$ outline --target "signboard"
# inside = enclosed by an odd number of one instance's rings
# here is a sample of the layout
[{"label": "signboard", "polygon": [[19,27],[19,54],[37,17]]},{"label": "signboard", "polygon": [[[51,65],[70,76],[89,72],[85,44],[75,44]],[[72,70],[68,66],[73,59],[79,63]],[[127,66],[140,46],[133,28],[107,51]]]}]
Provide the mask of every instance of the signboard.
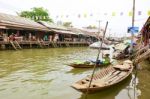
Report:
[{"label": "signboard", "polygon": [[138,33],[139,31],[139,27],[128,27],[128,28],[127,32],[130,33]]}]

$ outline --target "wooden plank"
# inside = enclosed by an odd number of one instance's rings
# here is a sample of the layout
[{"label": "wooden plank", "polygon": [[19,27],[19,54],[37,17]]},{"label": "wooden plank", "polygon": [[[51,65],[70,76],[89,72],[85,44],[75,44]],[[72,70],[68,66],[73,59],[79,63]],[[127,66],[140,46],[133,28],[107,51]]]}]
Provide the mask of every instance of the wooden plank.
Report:
[{"label": "wooden plank", "polygon": [[13,41],[10,41],[11,44],[14,49],[17,50],[16,46],[14,45]]},{"label": "wooden plank", "polygon": [[16,40],[15,42],[19,49],[22,49],[18,42]]},{"label": "wooden plank", "polygon": [[150,50],[149,48],[146,52],[141,55],[138,56],[134,61],[135,63],[139,63],[144,60],[148,58],[149,56],[150,58]]}]

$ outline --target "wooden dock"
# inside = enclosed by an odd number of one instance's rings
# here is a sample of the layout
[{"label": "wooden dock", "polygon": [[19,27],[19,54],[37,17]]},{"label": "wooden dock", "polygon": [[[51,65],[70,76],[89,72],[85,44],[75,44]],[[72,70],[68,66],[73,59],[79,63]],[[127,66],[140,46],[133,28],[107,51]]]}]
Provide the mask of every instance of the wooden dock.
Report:
[{"label": "wooden dock", "polygon": [[10,41],[8,42],[4,41],[0,41],[0,50],[19,50],[23,49],[38,48],[54,48],[69,47],[78,47],[89,46],[89,43],[87,42],[61,42],[57,41],[59,42],[41,41]]}]

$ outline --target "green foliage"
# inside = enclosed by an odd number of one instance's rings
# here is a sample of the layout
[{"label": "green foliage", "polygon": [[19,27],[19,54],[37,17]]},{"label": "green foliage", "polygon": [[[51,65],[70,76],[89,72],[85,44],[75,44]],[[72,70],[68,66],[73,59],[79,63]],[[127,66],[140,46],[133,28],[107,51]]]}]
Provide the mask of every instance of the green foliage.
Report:
[{"label": "green foliage", "polygon": [[86,27],[89,29],[96,29],[98,27],[90,25]]},{"label": "green foliage", "polygon": [[65,22],[64,21],[63,26],[68,27],[72,27],[72,22]]},{"label": "green foliage", "polygon": [[35,21],[44,21],[53,22],[53,20],[49,17],[48,10],[44,9],[41,7],[37,8],[35,7],[30,10],[32,11],[23,11],[19,13],[19,16],[29,18]]}]

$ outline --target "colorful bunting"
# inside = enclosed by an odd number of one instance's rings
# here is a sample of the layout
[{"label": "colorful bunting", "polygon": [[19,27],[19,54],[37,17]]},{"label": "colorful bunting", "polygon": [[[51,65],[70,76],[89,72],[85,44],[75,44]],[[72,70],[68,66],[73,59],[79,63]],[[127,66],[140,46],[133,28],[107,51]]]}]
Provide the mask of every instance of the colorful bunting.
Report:
[{"label": "colorful bunting", "polygon": [[123,12],[120,12],[120,16],[123,16]]},{"label": "colorful bunting", "polygon": [[66,15],[66,18],[70,17],[68,16],[70,15]]},{"label": "colorful bunting", "polygon": [[150,9],[148,12],[148,16],[150,16]]},{"label": "colorful bunting", "polygon": [[92,17],[93,15],[91,12],[90,16]]},{"label": "colorful bunting", "polygon": [[141,15],[143,13],[140,11],[138,11],[138,15]]},{"label": "colorful bunting", "polygon": [[132,16],[132,12],[130,10],[129,15],[130,16]]},{"label": "colorful bunting", "polygon": [[80,16],[82,15],[78,14],[78,18],[82,17]]},{"label": "colorful bunting", "polygon": [[112,16],[116,16],[116,13],[114,12],[112,12]]},{"label": "colorful bunting", "polygon": [[[86,18],[89,16],[89,17],[93,17],[94,15],[94,13],[91,13],[87,14],[89,13],[86,13],[82,14],[77,14],[76,17],[81,18],[82,15],[85,19]],[[114,16],[119,15],[122,16],[126,14],[123,12],[115,13],[117,12],[113,12],[109,15]],[[69,15],[62,15],[60,16],[57,15],[56,18],[60,18],[58,17],[63,18],[64,17],[69,18]],[[138,16],[143,15],[143,12],[141,11],[136,11],[135,14],[136,12]],[[132,11],[129,11],[128,14],[128,16],[132,16],[133,15]],[[34,18],[37,19],[41,19],[41,18],[39,15],[38,18],[37,17],[36,15]],[[110,14],[109,13],[105,13],[102,15],[106,16]],[[150,17],[150,9],[147,13]],[[45,19],[45,16],[43,16],[43,19]],[[72,15],[70,15],[70,16],[74,16]],[[32,20],[33,18],[33,17],[31,18]],[[26,15],[26,17],[27,17],[27,16]]]},{"label": "colorful bunting", "polygon": [[87,16],[87,14],[84,14],[85,19]]}]

